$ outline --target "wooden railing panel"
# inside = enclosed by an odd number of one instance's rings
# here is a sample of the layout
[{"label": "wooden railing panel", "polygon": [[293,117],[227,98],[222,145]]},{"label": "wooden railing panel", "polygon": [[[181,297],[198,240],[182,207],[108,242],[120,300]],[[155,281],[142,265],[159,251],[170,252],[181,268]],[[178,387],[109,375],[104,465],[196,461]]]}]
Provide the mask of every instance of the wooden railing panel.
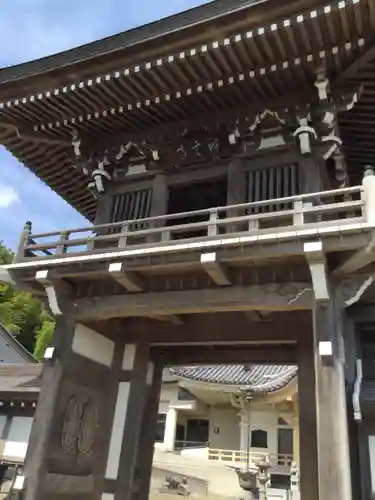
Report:
[{"label": "wooden railing panel", "polygon": [[278,466],[290,468],[293,461],[293,454],[279,454],[264,452],[257,452],[251,451],[248,453],[245,451],[216,449],[208,448],[208,456],[209,460],[220,461],[233,465],[242,465],[247,463],[252,464],[256,464],[266,457],[269,461],[272,467],[276,467]]},{"label": "wooden railing panel", "polygon": [[[59,256],[69,253],[90,253],[97,249],[105,247],[107,251],[121,249],[134,245],[139,246],[157,244],[169,244],[219,238],[223,234],[233,233],[234,227],[237,234],[270,234],[278,232],[315,227],[324,227],[339,223],[364,221],[364,200],[362,194],[363,187],[358,187],[266,200],[232,206],[228,206],[148,218],[122,221],[94,226],[40,234],[32,234],[30,228],[22,233],[21,241],[17,261],[33,258],[41,258],[43,254],[47,256]],[[180,223],[187,217],[197,222]],[[192,238],[197,231],[202,231],[203,236]],[[358,198],[351,201],[341,201],[349,196]],[[275,207],[286,207],[290,208],[276,210]],[[229,216],[234,213],[244,215]]]}]

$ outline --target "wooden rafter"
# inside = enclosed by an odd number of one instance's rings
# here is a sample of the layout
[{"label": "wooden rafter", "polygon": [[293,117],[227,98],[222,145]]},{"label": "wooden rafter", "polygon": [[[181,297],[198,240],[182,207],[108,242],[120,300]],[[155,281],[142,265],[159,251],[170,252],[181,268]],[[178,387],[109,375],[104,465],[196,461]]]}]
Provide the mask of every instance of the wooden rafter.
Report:
[{"label": "wooden rafter", "polygon": [[364,49],[360,55],[357,58],[356,56],[343,72],[341,72],[337,79],[332,83],[332,87],[335,88],[339,87],[343,84],[351,80],[354,76],[358,76],[361,69],[365,68],[368,63],[375,58],[375,39],[373,39]]}]

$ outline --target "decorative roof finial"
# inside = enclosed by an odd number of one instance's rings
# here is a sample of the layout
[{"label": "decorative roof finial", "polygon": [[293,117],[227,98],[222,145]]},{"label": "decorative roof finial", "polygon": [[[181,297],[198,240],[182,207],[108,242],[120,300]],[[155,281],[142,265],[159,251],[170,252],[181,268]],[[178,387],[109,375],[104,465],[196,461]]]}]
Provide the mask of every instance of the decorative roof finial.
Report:
[{"label": "decorative roof finial", "polygon": [[366,165],[364,168],[364,173],[363,177],[366,178],[364,177],[374,176],[375,174],[374,167],[371,165]]}]

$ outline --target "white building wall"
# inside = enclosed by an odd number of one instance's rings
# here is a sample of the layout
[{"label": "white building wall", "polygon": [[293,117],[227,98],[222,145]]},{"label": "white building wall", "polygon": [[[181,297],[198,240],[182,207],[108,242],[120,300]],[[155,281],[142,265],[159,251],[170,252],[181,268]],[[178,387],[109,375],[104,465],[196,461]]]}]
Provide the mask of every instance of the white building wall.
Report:
[{"label": "white building wall", "polygon": [[[268,447],[267,452],[272,454],[277,453],[278,439],[277,427],[278,421],[278,412],[272,409],[266,411],[260,411],[254,410],[250,412],[250,430],[263,430],[267,431],[268,435]],[[258,451],[255,448],[254,451]]]},{"label": "white building wall", "polygon": [[0,436],[2,435],[4,427],[5,427],[5,425],[7,418],[5,415],[0,415]]},{"label": "white building wall", "polygon": [[3,455],[4,458],[16,460],[23,461],[25,457],[29,439],[32,425],[33,419],[32,417],[13,417],[8,437],[5,443]]},{"label": "white building wall", "polygon": [[209,440],[210,448],[232,450],[238,450],[240,443],[240,432],[238,410],[234,408],[223,409],[214,407],[209,410],[210,429]]},{"label": "white building wall", "polygon": [[161,390],[158,414],[167,414],[170,405],[177,404],[178,400],[179,389],[177,384],[163,384]]},{"label": "white building wall", "polygon": [[[233,408],[224,409],[214,408],[209,409],[210,431],[209,442],[211,448],[227,450],[240,450],[240,432],[241,434],[239,409]],[[268,442],[268,448],[264,450],[273,454],[277,454],[278,436],[278,412],[272,409],[262,411],[252,410],[250,414],[250,431],[257,430],[263,430],[267,432]],[[264,451],[262,449],[255,449],[253,451]]]},{"label": "white building wall", "polygon": [[372,488],[372,493],[374,496],[375,492],[375,436],[373,435],[372,435],[368,437],[369,452],[370,462],[371,482]]}]

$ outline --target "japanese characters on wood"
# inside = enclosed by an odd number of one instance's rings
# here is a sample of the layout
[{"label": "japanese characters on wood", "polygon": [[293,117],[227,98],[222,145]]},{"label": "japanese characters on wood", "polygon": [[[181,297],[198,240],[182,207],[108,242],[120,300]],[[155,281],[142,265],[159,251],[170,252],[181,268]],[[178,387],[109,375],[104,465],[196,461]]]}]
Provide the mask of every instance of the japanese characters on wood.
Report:
[{"label": "japanese characters on wood", "polygon": [[280,111],[266,109],[261,113],[251,116],[242,117],[228,123],[219,123],[211,126],[202,125],[170,132],[166,134],[150,134],[144,138],[125,136],[110,139],[102,144],[93,144],[81,137],[75,132],[72,138],[72,146],[75,159],[75,167],[81,170],[88,178],[88,187],[97,193],[104,193],[109,183],[123,180],[130,173],[132,166],[143,166],[143,172],[167,171],[184,168],[193,165],[212,164],[259,148],[263,139],[271,136],[280,135],[287,141],[292,139],[296,111],[284,110]]}]

